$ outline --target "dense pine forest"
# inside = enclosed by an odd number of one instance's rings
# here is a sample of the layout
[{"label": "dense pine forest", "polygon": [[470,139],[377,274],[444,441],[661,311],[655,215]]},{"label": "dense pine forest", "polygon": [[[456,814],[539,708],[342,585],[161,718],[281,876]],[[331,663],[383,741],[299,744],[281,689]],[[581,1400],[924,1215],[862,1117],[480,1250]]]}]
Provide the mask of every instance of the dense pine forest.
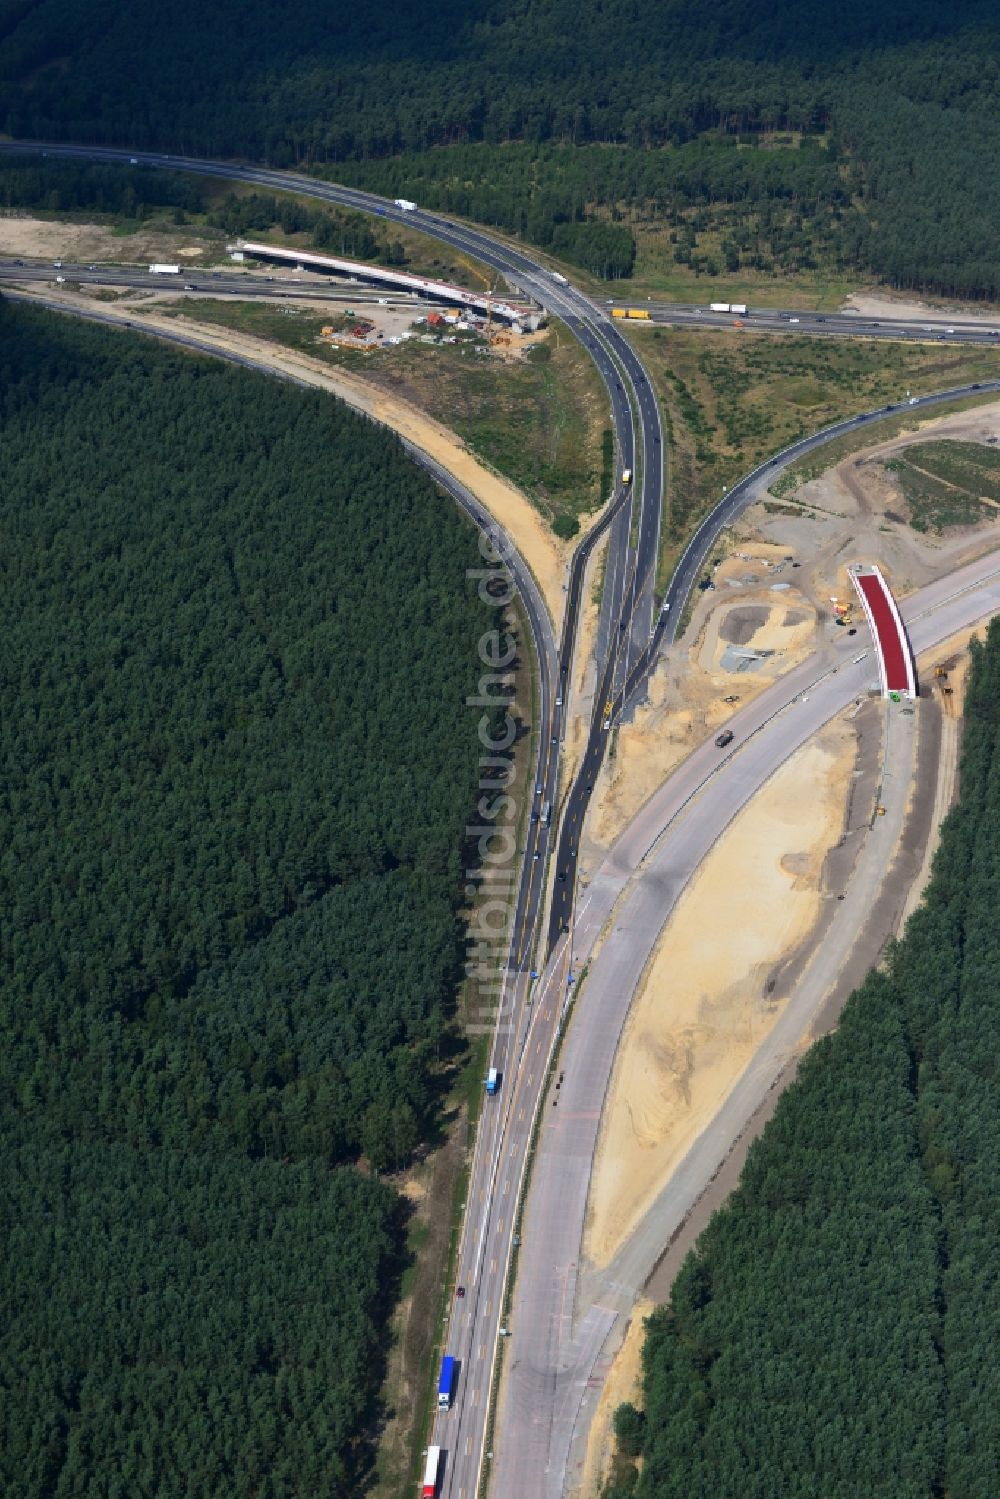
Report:
[{"label": "dense pine forest", "polygon": [[63,137],[308,166],[418,195],[523,233],[606,275],[628,270],[628,215],[638,208],[674,225],[682,247],[706,212],[723,228],[722,267],[792,271],[816,260],[880,275],[896,284],[973,295],[1000,295],[1000,260],[994,228],[1000,219],[1000,27],[992,0],[845,1],[831,8],[794,0],[763,7],[744,0],[607,0],[447,0],[430,7],[392,0],[377,6],[317,5],[311,0],[251,0],[212,6],[179,0],[166,13],[87,0],[0,0],[0,128],[18,136]]},{"label": "dense pine forest", "polygon": [[670,1302],[650,1319],[644,1355],[644,1416],[623,1406],[616,1421],[625,1451],[645,1457],[640,1477],[629,1469],[612,1494],[640,1499],[876,1499],[993,1499],[1000,1489],[1000,1391],[996,1353],[1000,1337],[1000,1011],[996,914],[1000,885],[1000,622],[992,623],[985,646],[974,646],[961,769],[961,802],[946,821],[928,892],[883,972],[874,972],[851,998],[838,1031],[815,1045],[748,1159],[738,1191],[710,1225],[680,1272]]},{"label": "dense pine forest", "polygon": [[0,1141],[5,1332],[0,1353],[0,1491],[23,1496],[281,1496],[360,1493],[402,1253],[398,1196],[359,1166],[396,1168],[435,1130],[450,1013],[463,958],[459,916],[464,828],[477,786],[477,720],[464,703],[479,681],[478,639],[496,621],[465,577],[479,556],[470,530],[389,436],[320,395],[0,301],[0,402],[3,666],[0,675]]}]

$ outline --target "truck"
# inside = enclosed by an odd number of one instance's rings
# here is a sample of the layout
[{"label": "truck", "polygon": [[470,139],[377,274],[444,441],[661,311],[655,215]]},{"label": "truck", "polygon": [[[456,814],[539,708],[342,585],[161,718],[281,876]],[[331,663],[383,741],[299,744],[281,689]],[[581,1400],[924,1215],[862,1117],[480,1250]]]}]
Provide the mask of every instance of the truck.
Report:
[{"label": "truck", "polygon": [[428,1446],[421,1494],[423,1499],[435,1499],[438,1490],[439,1472],[442,1449],[438,1446]]},{"label": "truck", "polygon": [[619,307],[612,307],[612,318],[622,319],[627,317],[627,310]]},{"label": "truck", "polygon": [[631,308],[627,310],[627,318],[634,320],[650,320],[651,316],[650,312],[645,309]]},{"label": "truck", "polygon": [[396,207],[405,212],[411,212],[417,210],[417,205],[414,201],[403,198],[397,198],[394,202]]},{"label": "truck", "polygon": [[548,826],[550,820],[551,810],[551,800],[546,800],[543,806],[541,814],[541,822],[543,826]]},{"label": "truck", "polygon": [[486,1093],[491,1096],[497,1094],[500,1084],[500,1074],[497,1068],[491,1067],[488,1073],[485,1085]]},{"label": "truck", "polygon": [[714,302],[709,304],[709,310],[713,312],[722,313],[732,313],[738,315],[745,315],[748,310],[747,304],[739,303],[716,303]]},{"label": "truck", "polygon": [[455,1377],[455,1361],[454,1356],[443,1356],[438,1387],[438,1411],[449,1411],[452,1405]]},{"label": "truck", "polygon": [[632,483],[632,472],[631,468],[624,468],[621,477],[621,482],[624,487]]},{"label": "truck", "polygon": [[564,286],[569,284],[567,278],[561,274],[553,270],[550,274],[551,274],[552,279],[559,284]]},{"label": "truck", "polygon": [[154,263],[149,265],[149,272],[155,274],[176,275],[180,274],[180,265],[161,263]]}]

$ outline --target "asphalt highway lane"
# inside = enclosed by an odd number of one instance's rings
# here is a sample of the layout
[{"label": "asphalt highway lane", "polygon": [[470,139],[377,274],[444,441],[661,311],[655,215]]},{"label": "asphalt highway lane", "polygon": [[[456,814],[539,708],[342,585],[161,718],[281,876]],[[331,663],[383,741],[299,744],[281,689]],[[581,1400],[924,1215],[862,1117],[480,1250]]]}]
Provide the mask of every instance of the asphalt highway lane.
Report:
[{"label": "asphalt highway lane", "polygon": [[658,626],[658,644],[674,642],[686,600],[698,581],[712,548],[723,530],[758,497],[757,490],[765,479],[769,485],[786,466],[835,438],[856,431],[874,420],[897,413],[923,413],[943,404],[981,393],[1000,393],[1000,380],[973,383],[860,413],[795,442],[771,457],[739,481],[705,519],[690,540],[676,568],[665,596],[661,619]]},{"label": "asphalt highway lane", "polygon": [[[516,1087],[523,1095],[514,1124],[520,1127],[533,1115],[543,1075],[511,1044],[537,1012],[530,1011],[530,945],[527,924],[540,910],[549,830],[533,823],[521,876],[507,974],[491,1062],[507,1075],[505,1106],[486,1110],[477,1137],[470,1186],[470,1210],[464,1218],[459,1263],[473,1285],[449,1331],[448,1349],[460,1359],[461,1372],[454,1410],[436,1420],[434,1438],[446,1451],[441,1499],[459,1499],[477,1493],[487,1427],[489,1386],[499,1337],[499,1299],[482,1292],[493,1265],[507,1267],[514,1225],[498,1181],[500,1149]],[[641,492],[637,601],[652,589],[658,540],[662,493],[662,443],[658,414],[641,361],[608,316],[571,287],[562,285],[522,252],[482,233],[420,211],[406,213],[376,196],[269,169],[89,147],[0,143],[0,151],[150,166],[251,182],[342,204],[410,224],[493,266],[512,284],[561,318],[590,354],[609,392],[620,469],[632,468]],[[630,496],[620,484],[604,514],[576,552],[570,577],[557,679],[568,684],[586,562],[601,536]],[[538,774],[555,816],[560,726],[544,686]],[[637,445],[634,412],[642,423],[641,450]],[[479,1380],[473,1378],[473,1362],[478,1364]]]},{"label": "asphalt highway lane", "polygon": [[289,277],[274,278],[239,272],[228,273],[186,269],[178,275],[154,273],[130,267],[98,266],[61,262],[57,268],[53,263],[7,259],[0,260],[0,282],[18,285],[53,284],[58,276],[70,287],[88,285],[169,292],[185,298],[210,296],[289,300],[297,299],[363,305],[384,304],[406,310],[444,305],[433,299],[412,297],[403,292],[390,293],[338,280],[318,281],[314,275],[301,282]]},{"label": "asphalt highway lane", "polygon": [[[615,1324],[626,1317],[653,1264],[771,1084],[766,1071],[751,1066],[719,1116],[688,1154],[659,1198],[659,1215],[643,1235],[637,1231],[602,1274],[585,1265],[582,1249],[588,1192],[601,1115],[622,1027],[656,939],[681,893],[725,828],[785,760],[837,713],[866,692],[877,671],[872,646],[858,648],[857,638],[801,665],[733,717],[734,743],[721,752],[709,738],[664,783],[609,854],[579,904],[573,935],[573,964],[591,963],[588,978],[560,1056],[559,1088],[547,1105],[535,1154],[509,1327],[508,1372],[498,1416],[492,1493],[495,1499],[556,1499],[566,1491],[569,1459],[599,1357]],[[910,597],[901,608],[916,654],[1000,610],[1000,558],[994,553]]]},{"label": "asphalt highway lane", "polygon": [[926,318],[884,316],[877,319],[850,312],[821,313],[798,309],[789,310],[749,307],[746,313],[717,313],[706,307],[693,304],[669,304],[648,302],[638,310],[649,312],[649,321],[664,326],[725,329],[739,328],[790,335],[801,334],[830,337],[859,337],[924,341],[937,340],[955,343],[1000,343],[1000,318],[995,322],[963,320],[959,317],[928,322]]},{"label": "asphalt highway lane", "polygon": [[[493,266],[514,286],[563,319],[591,355],[608,389],[617,437],[619,465],[634,469],[637,512],[634,550],[618,531],[615,575],[622,581],[621,604],[615,604],[587,748],[578,777],[569,791],[560,831],[545,972],[537,982],[530,975],[530,936],[542,902],[550,830],[533,823],[519,888],[507,982],[493,1060],[505,1074],[501,1094],[487,1101],[477,1137],[459,1261],[466,1297],[456,1300],[446,1348],[461,1359],[456,1407],[436,1420],[433,1438],[447,1451],[442,1499],[470,1499],[477,1493],[488,1424],[489,1394],[500,1334],[503,1293],[534,1116],[572,983],[569,961],[572,918],[578,838],[612,722],[641,689],[661,645],[670,641],[680,609],[719,531],[749,499],[737,486],[698,532],[664,601],[668,607],[654,613],[653,587],[659,539],[664,454],[658,407],[638,356],[607,313],[506,242],[422,211],[406,214],[373,195],[267,169],[123,151],[0,143],[0,151],[42,151],[72,159],[129,162],[246,181],[340,203],[410,224]],[[568,583],[564,627],[557,656],[549,639],[538,646],[542,684],[542,731],[539,736],[538,776],[555,808],[558,792],[557,742],[562,728],[559,698],[569,680],[586,561],[599,538],[634,499],[620,484],[599,523],[577,551]],[[558,1333],[570,1281],[566,1278],[558,1313],[551,1303],[540,1313]],[[561,1410],[573,1407],[573,1379],[553,1386]],[[599,1317],[585,1328],[585,1348],[599,1347],[604,1335]],[[520,1434],[500,1426],[497,1445],[504,1454]],[[514,1495],[540,1493],[536,1475]],[[531,579],[521,574],[522,598],[531,593]],[[549,1420],[544,1405],[535,1408],[534,1422]],[[197,340],[178,336],[174,341],[198,348]]]}]

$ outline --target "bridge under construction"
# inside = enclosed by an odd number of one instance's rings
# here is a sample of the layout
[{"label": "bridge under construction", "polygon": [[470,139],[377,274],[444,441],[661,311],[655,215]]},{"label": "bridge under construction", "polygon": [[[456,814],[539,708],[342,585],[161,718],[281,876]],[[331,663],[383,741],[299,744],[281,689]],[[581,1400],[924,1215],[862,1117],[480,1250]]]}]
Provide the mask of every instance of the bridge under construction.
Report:
[{"label": "bridge under construction", "polygon": [[345,258],[328,256],[286,247],[240,240],[231,249],[232,254],[325,274],[350,277],[385,289],[411,293],[468,309],[509,323],[525,331],[533,331],[544,324],[547,315],[538,307],[447,283],[413,275],[402,271]]}]

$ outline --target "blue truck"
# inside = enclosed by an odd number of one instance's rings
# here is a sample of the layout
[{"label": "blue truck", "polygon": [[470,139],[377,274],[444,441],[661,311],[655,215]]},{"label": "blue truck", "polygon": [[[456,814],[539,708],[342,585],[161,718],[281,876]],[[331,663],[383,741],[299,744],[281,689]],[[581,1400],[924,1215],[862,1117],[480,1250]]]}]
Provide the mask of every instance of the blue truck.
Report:
[{"label": "blue truck", "polygon": [[444,1357],[442,1361],[438,1390],[438,1411],[447,1411],[451,1408],[454,1390],[455,1374],[455,1358],[449,1355]]}]

